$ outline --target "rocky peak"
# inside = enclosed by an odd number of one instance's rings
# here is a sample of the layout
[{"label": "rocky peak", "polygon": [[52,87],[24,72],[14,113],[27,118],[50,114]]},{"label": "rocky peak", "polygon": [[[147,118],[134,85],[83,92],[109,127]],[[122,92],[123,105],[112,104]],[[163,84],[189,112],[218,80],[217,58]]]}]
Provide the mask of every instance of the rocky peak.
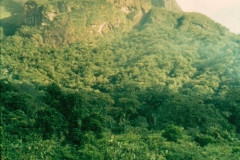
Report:
[{"label": "rocky peak", "polygon": [[93,39],[97,36],[101,36],[116,31],[114,30],[119,30],[123,31],[133,27],[139,24],[149,12],[154,8],[163,8],[170,11],[177,12],[181,11],[181,9],[175,0],[77,0],[67,0],[69,1],[61,0],[28,0],[25,4],[25,25],[42,26],[50,26],[48,27],[42,27],[42,30],[44,30],[44,40],[48,42],[71,43],[77,40],[87,39]]},{"label": "rocky peak", "polygon": [[[35,0],[20,0],[23,1],[27,1],[25,4],[25,23],[28,25],[35,25],[48,24],[48,22],[53,21],[55,17],[59,14],[69,12],[71,12],[71,8],[70,2],[74,2],[75,6],[76,5],[83,3],[84,1],[75,2],[73,1],[69,1],[67,6],[66,1],[56,1],[45,0],[45,5],[43,5],[43,1]],[[159,7],[164,8],[170,11],[176,12],[180,12],[182,11],[176,0],[101,0],[103,1],[115,4],[115,7],[120,9],[123,13],[128,14],[129,14],[137,10],[141,10],[145,13],[146,13],[153,7]],[[93,0],[88,0],[89,2]],[[49,10],[49,6],[51,6],[50,8]]]},{"label": "rocky peak", "polygon": [[182,12],[182,10],[176,1],[177,0],[152,0],[152,5],[158,7],[164,8],[170,11],[177,12]]}]

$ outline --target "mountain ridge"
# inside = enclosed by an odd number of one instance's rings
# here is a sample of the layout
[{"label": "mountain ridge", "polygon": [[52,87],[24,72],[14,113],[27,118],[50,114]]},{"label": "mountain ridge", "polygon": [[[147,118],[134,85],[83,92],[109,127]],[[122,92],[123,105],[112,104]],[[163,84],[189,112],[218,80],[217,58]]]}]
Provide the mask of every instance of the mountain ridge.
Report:
[{"label": "mountain ridge", "polygon": [[[20,7],[20,12],[11,12],[12,16],[1,19],[0,36],[1,49],[0,62],[1,71],[0,78],[0,100],[1,118],[0,147],[1,151],[0,159],[28,159],[109,160],[121,159],[144,160],[156,159],[165,160],[202,160],[209,159],[236,160],[240,155],[240,102],[240,36],[229,32],[226,28],[207,17],[198,13],[184,13],[173,0],[60,0],[30,0]],[[16,3],[12,1],[3,0],[8,6],[9,11],[13,11]]]},{"label": "mountain ridge", "polygon": [[[54,1],[50,1],[28,0],[24,5],[24,15],[20,14],[25,17],[19,19],[19,24],[14,27],[7,27],[6,23],[12,26],[14,26],[13,17],[10,17],[5,20],[2,20],[1,24],[6,31],[9,30],[6,34],[13,34],[11,30],[8,28],[19,28],[22,24],[32,26],[36,26],[40,27],[43,33],[44,40],[48,42],[53,44],[60,43],[72,43],[77,40],[92,39],[93,37],[101,35],[120,27],[123,31],[125,27],[126,29],[130,29],[129,27],[136,25],[144,15],[148,13],[151,8],[155,6],[168,10],[176,12],[182,12],[175,0],[168,1],[162,0],[152,0],[154,1],[146,0],[137,1],[135,0],[124,0],[114,1],[110,0],[94,1],[90,0],[84,1]],[[91,8],[91,13],[94,14],[90,16],[84,14],[90,11],[83,8]],[[84,16],[75,16],[78,14]],[[76,21],[82,21],[82,24]],[[47,28],[55,28],[51,30]],[[71,19],[67,18],[71,16]],[[67,25],[71,23],[71,26]],[[58,25],[62,27],[60,29]],[[53,37],[58,37],[57,39]],[[9,19],[9,23],[7,22]]]}]

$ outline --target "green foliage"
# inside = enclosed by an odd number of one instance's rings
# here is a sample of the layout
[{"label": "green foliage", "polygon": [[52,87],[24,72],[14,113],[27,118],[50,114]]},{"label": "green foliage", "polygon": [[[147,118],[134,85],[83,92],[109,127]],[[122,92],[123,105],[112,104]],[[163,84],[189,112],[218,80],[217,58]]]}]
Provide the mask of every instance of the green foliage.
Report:
[{"label": "green foliage", "polygon": [[198,135],[197,137],[196,135],[195,141],[201,145],[201,146],[205,146],[210,143],[215,143],[216,141],[214,138],[208,135]]},{"label": "green foliage", "polygon": [[[4,30],[4,35],[10,36],[8,35],[14,35],[17,29],[18,28],[23,24],[24,18],[24,9],[22,4],[14,0],[1,0],[0,7],[1,11],[0,12],[0,28],[3,28]],[[3,35],[2,32],[1,30],[1,35]]]},{"label": "green foliage", "polygon": [[167,126],[163,133],[163,137],[167,138],[169,141],[175,141],[175,142],[180,139],[182,138],[182,134],[183,128],[177,126],[171,125],[169,126]]},{"label": "green foliage", "polygon": [[57,135],[59,137],[64,133],[66,132],[64,128],[66,128],[67,124],[67,123],[62,114],[60,114],[57,110],[50,108],[51,109],[46,109],[40,110],[36,112],[36,118],[35,127],[39,129],[38,130],[37,132],[44,134],[42,135],[44,139],[48,139],[52,137],[53,135]]},{"label": "green foliage", "polygon": [[240,147],[234,147],[232,150],[233,153],[239,153],[240,151]]},{"label": "green foliage", "polygon": [[71,160],[75,159],[72,153],[71,147],[67,145],[63,146],[58,142],[54,140],[43,140],[40,138],[35,136],[33,139],[28,141],[29,142],[24,142],[20,140],[13,142],[9,143],[6,140],[4,144],[6,147],[2,155],[3,160],[4,159],[52,159],[50,160],[57,159],[66,159]]},{"label": "green foliage", "polygon": [[166,159],[169,160],[199,160],[201,156],[198,155],[200,154],[193,153],[190,151],[173,151],[175,152],[171,152],[166,155]]},{"label": "green foliage", "polygon": [[3,40],[4,36],[4,30],[1,26],[0,28],[0,40]]},{"label": "green foliage", "polygon": [[95,133],[97,135],[101,137],[101,133],[103,132],[104,126],[104,117],[102,115],[95,113],[91,113],[90,115],[83,118],[81,124],[82,122],[81,129],[84,131],[91,131]]},{"label": "green foliage", "polygon": [[[173,6],[163,7],[164,4],[148,0],[134,1],[124,0],[115,1],[73,0],[53,0],[49,1],[31,0],[26,3],[25,7],[28,17],[24,17],[21,13],[0,20],[1,62],[0,90],[1,122],[1,143],[2,159],[66,159],[70,160],[85,159],[105,159],[109,160],[126,159],[194,160],[209,159],[237,160],[240,156],[239,149],[239,113],[240,109],[239,82],[240,75],[239,68],[239,61],[240,37],[228,32],[225,28],[206,17],[197,13],[172,12]],[[4,1],[4,9],[10,12],[14,9],[13,1]],[[22,20],[27,21],[34,17],[36,22],[22,26]],[[154,7],[152,3],[159,4]]]},{"label": "green foliage", "polygon": [[83,149],[79,150],[79,154],[81,159],[84,160],[103,160],[104,158],[104,157],[101,152],[102,151],[97,150],[99,149],[94,146],[89,144],[88,144],[86,145],[85,145]]}]

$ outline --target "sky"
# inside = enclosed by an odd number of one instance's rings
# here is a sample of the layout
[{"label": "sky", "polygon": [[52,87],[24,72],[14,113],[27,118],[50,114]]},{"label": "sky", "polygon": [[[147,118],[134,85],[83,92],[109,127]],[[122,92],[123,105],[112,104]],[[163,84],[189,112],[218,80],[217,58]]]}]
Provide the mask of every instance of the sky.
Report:
[{"label": "sky", "polygon": [[219,23],[220,23],[226,27],[232,32],[239,34],[240,34],[240,0],[177,0],[178,3],[183,10],[183,11],[188,12],[198,12],[206,15],[215,21]]}]

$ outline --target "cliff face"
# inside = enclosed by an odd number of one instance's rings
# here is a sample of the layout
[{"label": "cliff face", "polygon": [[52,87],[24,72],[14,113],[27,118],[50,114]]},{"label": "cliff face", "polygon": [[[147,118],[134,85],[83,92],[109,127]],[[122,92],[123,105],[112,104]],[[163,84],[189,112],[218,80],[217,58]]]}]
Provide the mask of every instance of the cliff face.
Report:
[{"label": "cliff face", "polygon": [[[77,9],[81,8],[80,5],[88,4],[86,2],[94,4],[93,3],[95,2],[90,0],[86,1],[82,1],[71,3],[66,4],[66,3],[62,1],[58,1],[57,3],[52,3],[52,1],[47,1],[46,4],[38,3],[36,2],[38,1],[30,0],[25,3],[25,20],[26,24],[31,25],[41,25],[43,22],[44,24],[48,21],[53,21],[54,17],[58,16],[59,14],[68,12],[72,12],[72,9],[76,10]],[[140,9],[145,13],[149,11],[152,7],[160,7],[170,11],[176,12],[180,12],[182,11],[178,4],[177,4],[176,0],[124,0],[105,0],[106,2],[114,4],[114,6],[122,12],[127,15],[131,13],[135,12]],[[104,2],[104,0],[103,0],[99,2]]]},{"label": "cliff face", "polygon": [[36,26],[41,25],[46,25],[53,21],[56,16],[57,16],[57,12],[55,10],[52,5],[47,5],[49,4],[44,5],[41,5],[37,3],[34,1],[29,1],[24,5],[25,15],[25,24],[28,25],[32,25]]},{"label": "cliff face", "polygon": [[[138,24],[141,20],[152,8],[156,7],[163,8],[167,10],[177,12],[182,11],[178,5],[175,0],[97,0],[73,1],[74,0],[65,1],[62,0],[58,1],[54,0],[48,1],[30,0],[25,3],[25,24],[28,25],[39,26],[43,26],[43,30],[43,36],[46,42],[55,44],[58,43],[72,43],[77,40],[86,40],[93,39],[94,37],[103,35],[113,31],[121,29],[122,31],[127,30]],[[44,27],[45,26],[50,26],[48,27]]]}]

